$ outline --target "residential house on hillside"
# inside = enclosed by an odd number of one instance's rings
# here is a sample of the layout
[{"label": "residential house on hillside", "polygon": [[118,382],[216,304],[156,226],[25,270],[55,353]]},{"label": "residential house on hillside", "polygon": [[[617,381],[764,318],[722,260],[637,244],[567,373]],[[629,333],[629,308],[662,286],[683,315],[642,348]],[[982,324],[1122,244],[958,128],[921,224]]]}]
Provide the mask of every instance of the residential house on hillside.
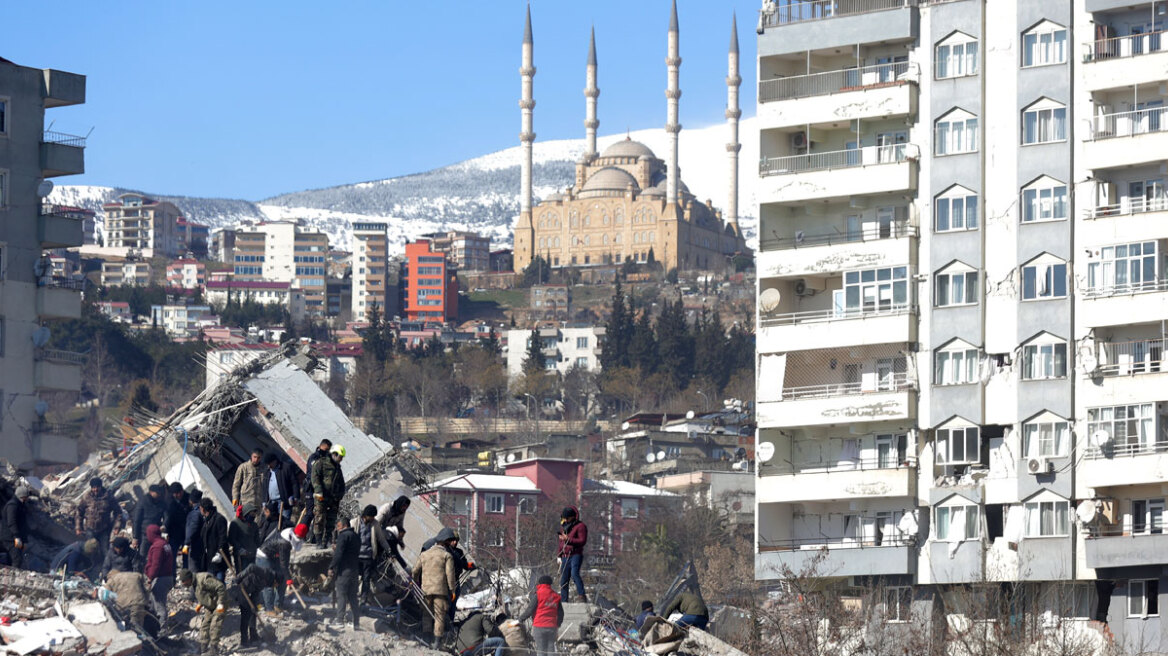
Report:
[{"label": "residential house on hillside", "polygon": [[203,285],[206,281],[206,275],[205,264],[194,259],[181,259],[169,263],[166,270],[167,288],[195,289]]},{"label": "residential house on hillside", "polygon": [[640,414],[630,417],[623,422],[623,431],[609,438],[606,449],[606,465],[609,475],[615,478],[637,481],[649,485],[662,476],[706,470],[725,471],[747,471],[754,457],[753,427],[747,415],[732,408],[687,418],[674,415]]},{"label": "residential house on hillside", "polygon": [[143,261],[127,260],[125,261],[107,261],[102,263],[101,278],[101,285],[110,287],[121,286],[147,286],[151,284],[152,274],[151,263]]},{"label": "residential house on hillside", "polygon": [[[544,370],[565,374],[574,367],[593,372],[600,372],[600,356],[606,328],[602,326],[581,325],[561,323],[538,327],[538,332]],[[508,375],[514,378],[522,374],[532,330],[508,330],[507,335],[507,365]]]}]

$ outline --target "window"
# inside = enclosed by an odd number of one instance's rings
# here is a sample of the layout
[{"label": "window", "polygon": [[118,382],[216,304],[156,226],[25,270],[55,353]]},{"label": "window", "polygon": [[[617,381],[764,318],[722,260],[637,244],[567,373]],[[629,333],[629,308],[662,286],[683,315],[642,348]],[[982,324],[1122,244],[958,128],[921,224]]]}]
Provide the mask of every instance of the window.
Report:
[{"label": "window", "polygon": [[7,100],[4,99],[0,99],[0,134],[7,134]]},{"label": "window", "polygon": [[977,382],[978,378],[979,350],[959,341],[950,346],[945,347],[935,352],[934,385],[957,385]]},{"label": "window", "polygon": [[443,496],[442,505],[447,513],[455,515],[470,515],[470,497],[462,494],[448,494]]},{"label": "window", "polygon": [[1022,267],[1023,300],[1039,300],[1055,298],[1063,298],[1067,296],[1067,267],[1065,263],[1046,256],[1040,261]]},{"label": "window", "polygon": [[1158,616],[1158,579],[1148,579],[1144,580],[1130,580],[1128,586],[1128,617],[1145,617]]},{"label": "window", "polygon": [[978,271],[969,270],[965,265],[954,264],[950,266],[943,272],[937,274],[935,278],[935,307],[941,307],[975,304],[978,302]]},{"label": "window", "polygon": [[1098,261],[1090,262],[1088,266],[1088,287],[1091,292],[1098,293],[1155,288],[1157,278],[1158,250],[1156,241],[1146,241],[1102,247],[1099,251]]},{"label": "window", "polygon": [[536,509],[536,500],[532,497],[522,497],[518,503],[518,507],[520,514],[528,514],[526,515],[534,514]]},{"label": "window", "polygon": [[1069,535],[1069,503],[1065,501],[1038,501],[1025,503],[1026,537],[1056,537]]},{"label": "window", "polygon": [[1067,57],[1067,32],[1066,28],[1049,21],[1044,21],[1027,32],[1022,37],[1023,59],[1022,66],[1027,67],[1066,63]]},{"label": "window", "polygon": [[1164,528],[1164,516],[1165,502],[1164,498],[1154,498],[1152,499],[1140,499],[1131,501],[1132,510],[1131,525],[1132,534],[1163,534]]},{"label": "window", "polygon": [[907,586],[893,586],[885,589],[885,601],[884,618],[886,622],[905,622],[909,620],[911,608],[911,588]]},{"label": "window", "polygon": [[937,121],[935,129],[935,154],[939,156],[945,155],[976,152],[978,148],[978,121],[977,117],[963,110],[958,109],[950,112]]},{"label": "window", "polygon": [[1027,108],[1023,114],[1023,129],[1022,144],[1027,145],[1055,142],[1066,140],[1066,107],[1048,99],[1044,99]]},{"label": "window", "polygon": [[1065,220],[1068,215],[1067,189],[1066,185],[1050,177],[1044,176],[1027,187],[1023,190],[1021,201],[1022,205],[1021,220],[1025,223],[1047,220]]},{"label": "window", "polygon": [[487,529],[487,547],[502,547],[505,545],[506,529],[494,527]]},{"label": "window", "polygon": [[589,346],[589,337],[578,337],[576,341],[576,349],[587,349]]},{"label": "window", "polygon": [[833,301],[834,312],[837,316],[854,315],[904,308],[908,305],[908,290],[907,267],[900,266],[844,272],[844,288],[834,292]]},{"label": "window", "polygon": [[588,357],[577,357],[575,361],[575,366],[578,368],[588,368]]},{"label": "window", "polygon": [[7,174],[5,171],[0,171],[0,208],[6,207],[7,196],[6,192]]},{"label": "window", "polygon": [[965,230],[975,230],[978,226],[978,196],[964,187],[956,186],[935,199],[935,228],[937,232],[941,232]]},{"label": "window", "polygon": [[950,505],[935,508],[935,540],[940,541],[959,541],[971,539],[977,539],[980,535],[980,508],[976,505]]},{"label": "window", "polygon": [[907,461],[907,436],[903,434],[896,435],[885,434],[876,436],[877,466],[881,468],[894,468]]},{"label": "window", "polygon": [[1035,421],[1029,422],[1023,425],[1023,452],[1026,457],[1057,457],[1066,456],[1070,441],[1070,431],[1069,422],[1059,419],[1057,420]]},{"label": "window", "polygon": [[1023,380],[1036,380],[1060,378],[1066,378],[1067,348],[1067,343],[1051,335],[1045,335],[1034,342],[1023,346],[1023,369],[1022,376]]},{"label": "window", "polygon": [[962,33],[955,33],[940,43],[936,48],[936,64],[935,75],[936,79],[942,79],[976,75],[978,71],[978,42],[971,37]]},{"label": "window", "polygon": [[978,426],[942,428],[936,430],[936,460],[938,464],[952,465],[959,464],[974,464],[980,462],[980,432]]},{"label": "window", "polygon": [[630,552],[636,550],[636,533],[621,533],[620,538],[621,546],[620,550],[623,552]]},{"label": "window", "polygon": [[621,500],[621,518],[637,518],[639,515],[639,499],[631,498],[626,498]]}]

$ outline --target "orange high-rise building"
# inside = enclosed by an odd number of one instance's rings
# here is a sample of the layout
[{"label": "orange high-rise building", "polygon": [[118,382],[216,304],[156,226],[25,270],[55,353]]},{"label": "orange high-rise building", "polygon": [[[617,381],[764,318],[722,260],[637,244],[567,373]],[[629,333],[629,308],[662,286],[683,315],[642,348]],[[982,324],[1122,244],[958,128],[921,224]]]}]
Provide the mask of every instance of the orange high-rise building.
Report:
[{"label": "orange high-rise building", "polygon": [[444,253],[434,251],[430,239],[420,239],[412,243],[406,244],[405,261],[402,266],[399,284],[402,296],[400,305],[403,319],[442,322],[458,320],[458,281],[455,269]]}]

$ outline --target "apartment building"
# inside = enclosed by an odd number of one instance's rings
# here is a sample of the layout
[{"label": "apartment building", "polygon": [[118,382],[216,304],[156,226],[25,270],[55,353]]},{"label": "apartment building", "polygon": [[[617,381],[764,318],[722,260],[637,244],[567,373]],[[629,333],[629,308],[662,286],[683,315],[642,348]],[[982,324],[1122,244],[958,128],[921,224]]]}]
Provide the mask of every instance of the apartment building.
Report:
[{"label": "apartment building", "polygon": [[84,218],[75,211],[65,211],[40,202],[47,192],[41,183],[48,178],[84,173],[85,138],[45,130],[46,109],[85,103],[86,77],[62,71],[24,67],[0,58],[0,373],[0,396],[5,402],[0,417],[0,452],[4,461],[26,471],[38,465],[77,464],[79,430],[55,424],[47,418],[49,394],[80,391],[82,366],[86,356],[50,347],[57,321],[80,318],[82,282],[53,276],[47,250],[82,246]]},{"label": "apartment building", "polygon": [[215,324],[207,323],[207,319],[212,316],[212,309],[205,305],[151,305],[151,325],[163,329],[167,335],[176,338],[192,338],[197,336],[202,327]]},{"label": "apartment building", "polygon": [[388,268],[387,255],[388,245],[387,224],[382,222],[354,222],[353,227],[353,240],[354,248],[351,258],[351,320],[361,322],[368,320],[368,314],[374,305],[378,306],[381,314],[386,317],[388,302]]},{"label": "apartment building", "polygon": [[1161,40],[1168,2],[1007,0],[794,0],[765,4],[758,23],[759,208],[761,252],[758,257],[758,460],[756,577],[765,580],[811,567],[826,575],[904,586],[914,614],[940,591],[991,584],[1018,586],[1041,608],[1051,590],[1067,591],[1074,603],[1045,608],[1057,618],[1107,621],[1116,641],[1127,646],[1155,635],[1154,651],[1168,645],[1158,619],[1162,575],[1163,459],[1168,451],[1168,392],[1161,366],[1168,301],[1164,255],[1168,234],[1155,213],[1168,211],[1162,180],[1168,167],[1168,122],[1160,123],[1168,82]]},{"label": "apartment building", "polygon": [[167,265],[166,275],[168,288],[195,289],[201,287],[206,281],[206,265],[194,259],[179,259]]},{"label": "apartment building", "polygon": [[445,322],[458,320],[458,279],[447,255],[434,250],[432,242],[427,239],[420,239],[405,246],[405,259],[400,266],[399,283],[401,298],[399,306],[401,319],[412,321],[422,321]]},{"label": "apartment building", "polygon": [[[600,372],[600,356],[602,349],[601,343],[606,332],[605,326],[583,326],[565,323],[561,325],[553,324],[536,328],[544,361],[544,370],[565,374],[574,367],[588,371]],[[521,376],[530,341],[534,339],[532,330],[516,329],[507,331],[507,368],[509,376],[513,378]]]},{"label": "apartment building", "polygon": [[147,286],[151,284],[152,276],[152,267],[149,262],[132,260],[124,261],[103,261],[100,280],[103,286]]},{"label": "apartment building", "polygon": [[220,262],[231,262],[234,251],[236,230],[233,228],[217,228],[211,232],[207,257]]},{"label": "apartment building", "polygon": [[206,302],[218,308],[226,305],[229,299],[234,302],[252,301],[264,305],[279,305],[285,308],[294,321],[302,321],[305,316],[305,295],[303,290],[289,282],[242,280],[212,280],[203,285]]},{"label": "apartment building", "polygon": [[490,269],[490,239],[474,232],[464,231],[449,231],[425,235],[431,242],[435,251],[444,253],[448,255],[453,266],[461,271],[486,271]]},{"label": "apartment building", "polygon": [[295,221],[279,221],[238,228],[236,232],[232,258],[236,280],[288,282],[304,291],[305,312],[309,316],[324,316],[326,311],[326,258],[328,251],[328,237],[327,233],[303,230]]},{"label": "apartment building", "polygon": [[180,240],[178,222],[182,212],[172,203],[158,200],[136,193],[124,193],[113,202],[102,204],[105,217],[106,246],[110,247],[136,251],[145,257],[178,255],[180,251]]},{"label": "apartment building", "polygon": [[176,230],[177,248],[179,253],[194,252],[199,257],[207,257],[210,241],[210,226],[197,223],[180,216],[176,221]]}]

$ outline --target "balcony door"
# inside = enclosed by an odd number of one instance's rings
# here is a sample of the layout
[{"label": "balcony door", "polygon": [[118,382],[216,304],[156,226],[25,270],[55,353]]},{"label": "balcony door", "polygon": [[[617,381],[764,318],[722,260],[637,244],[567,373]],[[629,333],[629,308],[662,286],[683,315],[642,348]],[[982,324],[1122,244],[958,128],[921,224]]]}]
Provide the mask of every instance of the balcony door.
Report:
[{"label": "balcony door", "polygon": [[1163,534],[1163,519],[1165,502],[1163,498],[1132,500],[1132,534]]},{"label": "balcony door", "polygon": [[1161,131],[1161,117],[1163,110],[1163,101],[1160,100],[1136,103],[1136,109],[1138,113],[1135,118],[1137,124],[1132,134],[1143,134]]},{"label": "balcony door", "polygon": [[908,131],[896,131],[877,134],[877,161],[880,163],[888,163],[900,161],[904,158],[905,146],[908,142]]},{"label": "balcony door", "polygon": [[1128,198],[1132,212],[1151,211],[1158,211],[1166,208],[1164,182],[1162,178],[1143,181],[1134,181],[1129,183]]}]

